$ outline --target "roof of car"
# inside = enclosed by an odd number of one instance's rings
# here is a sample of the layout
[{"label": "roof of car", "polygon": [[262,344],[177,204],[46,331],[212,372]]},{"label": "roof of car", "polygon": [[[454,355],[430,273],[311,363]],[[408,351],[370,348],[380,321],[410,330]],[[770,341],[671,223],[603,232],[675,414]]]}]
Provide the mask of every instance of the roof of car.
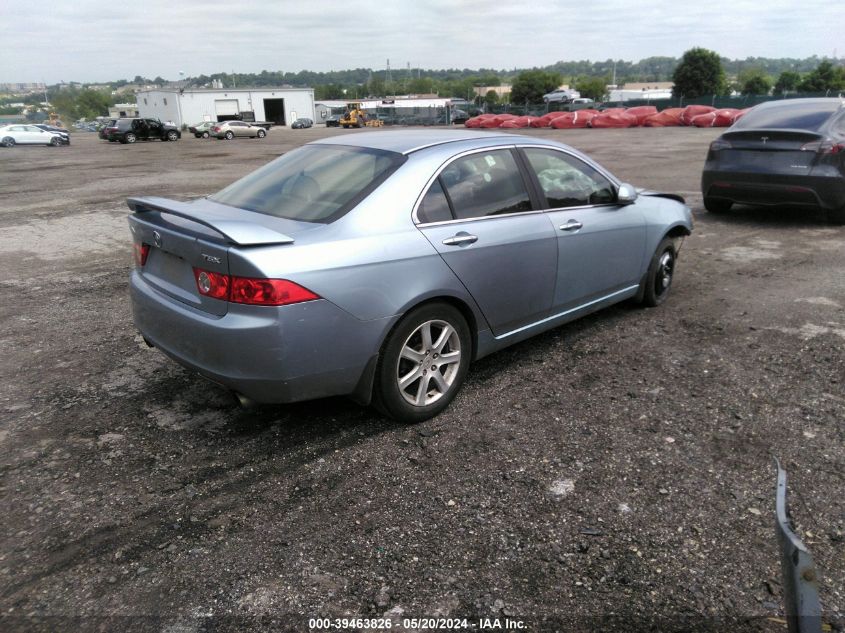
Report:
[{"label": "roof of car", "polygon": [[371,132],[353,133],[315,141],[311,144],[320,144],[339,145],[363,147],[406,154],[425,148],[447,143],[474,140],[480,140],[498,142],[507,141],[514,142],[528,140],[541,140],[509,134],[469,130],[398,130]]},{"label": "roof of car", "polygon": [[768,101],[757,105],[755,109],[765,109],[785,107],[818,106],[823,106],[827,105],[834,106],[838,105],[840,107],[845,106],[845,99],[837,97],[820,97],[818,98],[801,98],[777,100]]}]

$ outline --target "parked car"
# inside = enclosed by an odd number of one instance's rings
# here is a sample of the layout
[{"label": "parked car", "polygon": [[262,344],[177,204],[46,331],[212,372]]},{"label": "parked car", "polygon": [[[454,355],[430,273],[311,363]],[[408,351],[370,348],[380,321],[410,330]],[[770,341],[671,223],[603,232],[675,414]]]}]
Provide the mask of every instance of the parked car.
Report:
[{"label": "parked car", "polygon": [[[110,119],[101,125],[98,130],[98,137],[103,140],[109,140],[108,135],[109,132],[113,127],[115,132],[117,131],[117,125],[118,119]],[[116,140],[112,142],[116,142]]]},{"label": "parked car", "polygon": [[188,131],[192,133],[197,138],[209,138],[211,134],[211,130],[218,122],[204,121],[199,123],[189,126]]},{"label": "parked car", "polygon": [[126,144],[132,144],[139,140],[148,140],[175,141],[181,138],[181,133],[176,125],[162,123],[159,119],[143,118],[121,118],[116,120],[115,125],[104,128],[103,132],[106,139],[113,142],[115,141]]},{"label": "parked car", "polygon": [[231,140],[236,137],[263,138],[266,136],[267,132],[264,128],[248,123],[241,121],[227,121],[215,123],[209,132],[219,140],[224,139]]},{"label": "parked car", "polygon": [[546,94],[544,94],[542,98],[545,103],[552,103],[556,102],[561,103],[570,103],[573,99],[580,98],[580,94],[578,91],[569,89],[558,89]]},{"label": "parked car", "polygon": [[309,118],[298,118],[292,123],[291,128],[294,129],[300,129],[309,128],[313,126],[313,121]]},{"label": "parked car", "polygon": [[67,144],[60,134],[43,130],[35,125],[23,124],[10,124],[8,125],[0,126],[0,144],[4,147],[12,147],[17,144],[26,145],[24,144],[47,145],[57,146]]},{"label": "parked car", "polygon": [[66,145],[70,145],[70,137],[68,129],[52,126],[47,124],[34,124],[34,126],[45,131],[60,135],[62,144]]},{"label": "parked car", "polygon": [[456,395],[471,361],[627,298],[655,307],[667,298],[672,284],[680,238],[693,230],[690,209],[676,196],[635,190],[576,149],[541,138],[470,131],[412,131],[368,133],[324,139],[291,151],[208,198],[185,203],[156,197],[128,199],[136,263],[130,282],[133,318],[144,339],[183,365],[238,393],[242,401],[289,402],[345,394],[363,403],[374,402],[386,415],[412,423],[440,413]]},{"label": "parked car", "polygon": [[334,114],[328,117],[325,122],[326,127],[340,127],[340,121],[341,115]]},{"label": "parked car", "polygon": [[712,213],[726,213],[736,203],[771,206],[786,205],[825,210],[830,221],[845,225],[845,101],[838,98],[815,98],[772,101],[755,106],[710,145],[702,176],[702,192],[706,209]]}]

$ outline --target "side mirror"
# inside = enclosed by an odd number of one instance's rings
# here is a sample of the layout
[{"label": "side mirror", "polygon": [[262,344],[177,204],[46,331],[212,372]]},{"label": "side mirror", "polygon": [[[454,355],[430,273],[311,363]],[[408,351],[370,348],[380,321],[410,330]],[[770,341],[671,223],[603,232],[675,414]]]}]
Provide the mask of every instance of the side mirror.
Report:
[{"label": "side mirror", "polygon": [[620,184],[617,194],[617,202],[624,205],[631,204],[637,200],[638,194],[636,190],[632,185],[626,183]]}]

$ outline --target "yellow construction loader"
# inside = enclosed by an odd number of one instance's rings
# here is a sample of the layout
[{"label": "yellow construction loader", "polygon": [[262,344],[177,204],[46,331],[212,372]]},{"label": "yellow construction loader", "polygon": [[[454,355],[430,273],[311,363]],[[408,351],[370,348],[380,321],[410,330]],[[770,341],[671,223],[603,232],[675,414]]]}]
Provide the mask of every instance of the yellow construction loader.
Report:
[{"label": "yellow construction loader", "polygon": [[347,109],[340,119],[339,124],[344,128],[357,127],[355,128],[370,127],[379,127],[383,126],[383,122],[374,115],[368,116],[363,109],[361,102],[351,102],[347,104]]}]

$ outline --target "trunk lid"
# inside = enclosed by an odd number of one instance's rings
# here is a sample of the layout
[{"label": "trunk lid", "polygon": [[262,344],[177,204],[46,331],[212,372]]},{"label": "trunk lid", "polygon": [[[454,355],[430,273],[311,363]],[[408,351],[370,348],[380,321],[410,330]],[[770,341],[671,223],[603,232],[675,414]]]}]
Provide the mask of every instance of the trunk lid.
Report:
[{"label": "trunk lid", "polygon": [[194,268],[226,275],[230,275],[229,264],[230,250],[261,246],[293,244],[294,238],[279,230],[284,228],[300,233],[304,228],[303,223],[274,218],[222,205],[203,199],[188,203],[159,198],[129,198],[126,203],[133,212],[128,218],[135,245],[148,244],[146,262],[136,268],[144,280],[161,292],[193,308],[219,316],[226,315],[229,302],[199,294]]},{"label": "trunk lid", "polygon": [[717,152],[720,168],[748,173],[773,173],[798,176],[807,175],[818,160],[818,155],[814,149],[801,149],[806,145],[817,142],[824,137],[820,134],[804,130],[775,130],[756,129],[723,133],[721,140],[731,145]]}]

